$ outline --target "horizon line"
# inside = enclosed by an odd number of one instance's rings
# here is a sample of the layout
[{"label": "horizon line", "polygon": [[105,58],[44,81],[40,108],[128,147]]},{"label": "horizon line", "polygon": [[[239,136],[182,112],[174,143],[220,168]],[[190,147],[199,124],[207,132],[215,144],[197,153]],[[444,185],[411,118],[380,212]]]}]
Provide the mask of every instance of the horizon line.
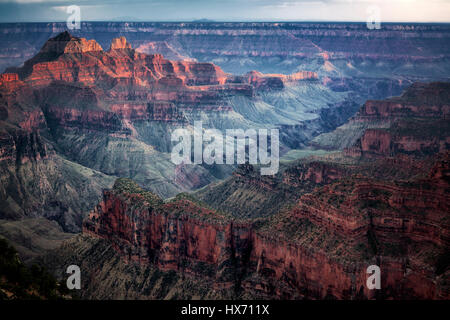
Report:
[{"label": "horizon line", "polygon": [[[195,23],[350,23],[363,24],[368,23],[365,21],[353,21],[349,20],[345,21],[325,20],[211,20],[207,19],[202,21],[204,19],[186,20],[114,20],[85,20],[80,23],[99,23],[103,22],[124,23]],[[450,21],[387,21],[385,22],[381,21],[380,24],[450,24]],[[16,24],[39,23],[45,24],[54,23],[66,23],[66,20],[57,20],[55,21],[0,21],[0,24]]]}]

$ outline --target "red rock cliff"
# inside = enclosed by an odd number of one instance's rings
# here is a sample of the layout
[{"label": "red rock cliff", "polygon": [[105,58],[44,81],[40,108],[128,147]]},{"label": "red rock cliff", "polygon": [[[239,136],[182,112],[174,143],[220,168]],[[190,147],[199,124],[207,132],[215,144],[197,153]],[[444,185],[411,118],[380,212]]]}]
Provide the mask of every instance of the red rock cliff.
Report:
[{"label": "red rock cliff", "polygon": [[[84,223],[83,233],[108,239],[126,259],[146,264],[151,263],[165,270],[175,270],[189,276],[213,278],[216,288],[232,288],[260,297],[299,298],[303,297],[316,298],[332,297],[342,299],[383,297],[448,298],[448,291],[440,285],[445,275],[436,276],[421,260],[405,260],[401,253],[390,254],[385,247],[398,240],[399,236],[408,237],[416,244],[415,248],[421,253],[432,248],[426,243],[448,245],[448,225],[444,234],[439,223],[439,214],[449,209],[443,198],[435,201],[433,218],[413,218],[405,212],[387,216],[383,208],[367,213],[348,210],[345,202],[340,209],[331,204],[324,206],[318,205],[314,197],[304,196],[293,210],[277,216],[261,226],[250,222],[239,222],[216,213],[186,198],[179,198],[165,204],[124,180],[116,182],[115,190],[105,192],[103,200]],[[378,264],[383,271],[382,284],[383,290],[379,292],[368,290],[365,285],[367,265]],[[420,196],[425,202],[418,208],[431,207],[425,191],[406,190],[386,202],[405,207],[405,200],[413,193],[416,199]],[[386,193],[364,190],[364,184],[358,184],[358,195],[348,195],[349,202],[369,201],[375,197],[384,197]],[[368,254],[371,244],[367,237],[367,233],[377,244],[373,255]],[[333,194],[324,189],[321,194]]]}]

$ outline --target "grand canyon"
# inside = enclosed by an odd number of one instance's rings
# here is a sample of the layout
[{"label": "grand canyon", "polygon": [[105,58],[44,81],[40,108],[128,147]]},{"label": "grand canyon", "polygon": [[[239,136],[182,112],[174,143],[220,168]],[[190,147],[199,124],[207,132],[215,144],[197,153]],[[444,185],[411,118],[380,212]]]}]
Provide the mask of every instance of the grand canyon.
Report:
[{"label": "grand canyon", "polygon": [[[389,23],[376,30],[369,30],[364,23],[218,22],[82,22],[80,29],[68,30],[65,23],[0,23],[0,237],[16,250],[23,265],[39,265],[58,281],[65,284],[67,266],[78,265],[82,273],[81,289],[76,292],[80,299],[334,299],[343,300],[388,299],[450,299],[450,25],[442,24]],[[201,121],[206,129],[277,129],[279,133],[279,170],[274,175],[260,175],[260,164],[173,163],[171,134],[181,127],[193,133],[195,121]],[[367,267],[375,265],[382,271],[380,289],[367,287]],[[21,298],[6,275],[0,279],[0,298]]]}]

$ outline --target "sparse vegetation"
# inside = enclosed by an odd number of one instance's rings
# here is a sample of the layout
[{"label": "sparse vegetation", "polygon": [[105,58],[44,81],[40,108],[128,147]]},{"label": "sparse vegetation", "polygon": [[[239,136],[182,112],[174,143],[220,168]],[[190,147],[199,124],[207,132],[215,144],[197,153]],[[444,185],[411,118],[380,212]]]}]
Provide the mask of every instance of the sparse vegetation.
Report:
[{"label": "sparse vegetation", "polygon": [[30,268],[23,264],[19,258],[17,251],[4,239],[0,238],[0,300],[4,300],[25,299],[30,300],[62,299],[64,294],[68,294],[68,289],[63,285],[57,282],[55,278],[42,267],[34,264]]},{"label": "sparse vegetation", "polygon": [[119,193],[133,194],[137,195],[141,197],[143,201],[147,202],[150,206],[154,207],[158,207],[163,204],[163,200],[160,197],[149,191],[142,189],[137,183],[130,179],[126,178],[118,178],[115,182],[113,190]]}]

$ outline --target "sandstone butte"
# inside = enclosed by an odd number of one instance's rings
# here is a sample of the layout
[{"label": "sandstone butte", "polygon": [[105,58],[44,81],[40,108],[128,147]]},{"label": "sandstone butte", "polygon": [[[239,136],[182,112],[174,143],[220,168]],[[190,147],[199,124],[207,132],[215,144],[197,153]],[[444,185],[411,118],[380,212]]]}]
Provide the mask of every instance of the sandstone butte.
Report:
[{"label": "sandstone butte", "polygon": [[[37,55],[18,68],[9,68],[5,73],[0,75],[0,90],[5,101],[4,106],[0,108],[0,119],[18,128],[13,135],[5,134],[0,154],[0,158],[9,159],[18,158],[20,162],[25,162],[34,157],[41,158],[46,152],[35,151],[45,149],[45,145],[41,140],[39,130],[49,125],[55,127],[78,128],[130,135],[136,131],[130,122],[143,120],[182,123],[186,120],[178,109],[178,105],[182,104],[184,108],[201,108],[206,111],[211,110],[220,112],[232,108],[224,102],[223,96],[240,94],[252,96],[257,88],[244,77],[237,77],[224,72],[215,64],[186,61],[173,61],[165,59],[159,54],[148,55],[134,51],[124,37],[113,39],[110,49],[106,51],[94,40],[74,37],[66,31],[47,41]],[[314,80],[318,76],[307,72],[300,77],[294,75],[296,80]],[[268,78],[290,79],[289,76],[277,75]],[[32,141],[41,147],[33,148],[25,141]],[[278,83],[269,89],[277,90],[281,88]],[[25,150],[23,154],[18,155],[16,150]],[[19,105],[21,110],[15,110]]]},{"label": "sandstone butte", "polygon": [[[222,99],[228,95],[240,94],[252,96],[257,89],[281,90],[286,83],[298,81],[313,81],[317,79],[317,74],[310,72],[301,72],[291,75],[266,75],[253,72],[251,76],[235,76],[225,73],[217,66],[211,63],[202,63],[190,61],[173,61],[165,59],[159,54],[148,55],[134,50],[124,37],[113,39],[109,50],[105,52],[95,40],[74,37],[66,31],[48,40],[37,55],[24,63],[22,68],[10,68],[0,78],[1,88],[11,94],[17,90],[24,100],[32,89],[36,92],[35,100],[28,103],[38,105],[45,105],[48,113],[57,124],[70,126],[72,122],[83,123],[83,127],[97,127],[108,130],[120,130],[112,119],[117,115],[124,120],[150,120],[184,122],[177,105],[181,104],[186,108],[196,108],[200,106],[205,110],[228,110],[232,108]],[[67,93],[74,97],[70,104],[61,98],[56,103],[50,98],[56,94],[59,98]]]},{"label": "sandstone butte", "polygon": [[[282,85],[286,79],[295,80],[313,80],[317,78],[317,74],[304,72],[291,76],[277,75],[265,76],[259,73],[251,79],[226,74],[218,67],[210,63],[200,63],[189,61],[172,61],[164,59],[160,54],[147,55],[133,50],[124,37],[113,39],[109,51],[104,51],[96,41],[74,37],[66,31],[48,40],[36,56],[25,62],[23,67],[10,69],[0,76],[0,90],[6,105],[0,108],[0,119],[19,128],[13,135],[5,134],[0,154],[0,158],[26,162],[30,157],[45,158],[46,151],[38,131],[47,125],[71,128],[77,127],[89,130],[100,130],[129,135],[135,131],[130,121],[148,120],[182,123],[186,121],[176,106],[181,103],[186,108],[201,108],[214,111],[230,110],[230,106],[223,102],[223,96],[236,94],[253,95],[253,91],[258,88],[259,79],[280,79]],[[270,88],[276,90],[281,88],[278,82]],[[34,141],[31,145],[41,146],[33,148],[26,141]],[[125,127],[117,117],[124,120]],[[19,155],[16,150],[25,150]],[[73,97],[68,102],[67,96]],[[21,110],[14,110],[19,105]]]}]

